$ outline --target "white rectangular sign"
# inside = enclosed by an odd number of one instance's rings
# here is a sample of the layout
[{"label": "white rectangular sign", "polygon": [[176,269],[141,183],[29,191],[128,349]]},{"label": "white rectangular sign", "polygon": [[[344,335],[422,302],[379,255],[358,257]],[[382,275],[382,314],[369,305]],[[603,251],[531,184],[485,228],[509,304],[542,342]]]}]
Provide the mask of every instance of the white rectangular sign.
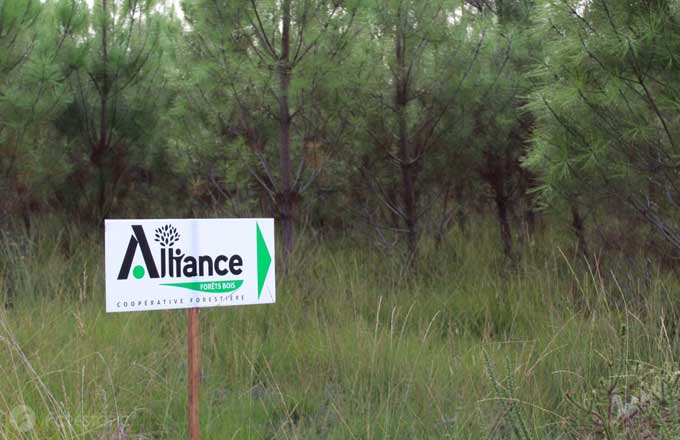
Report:
[{"label": "white rectangular sign", "polygon": [[155,220],[105,220],[106,312],[119,312],[275,303],[274,219],[159,219]]}]

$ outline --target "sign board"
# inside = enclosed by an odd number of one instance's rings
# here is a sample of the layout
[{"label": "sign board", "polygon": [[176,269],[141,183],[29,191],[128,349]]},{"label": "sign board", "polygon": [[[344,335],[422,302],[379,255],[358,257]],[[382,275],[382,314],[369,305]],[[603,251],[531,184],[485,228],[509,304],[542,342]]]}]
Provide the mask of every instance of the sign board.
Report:
[{"label": "sign board", "polygon": [[106,312],[122,312],[275,303],[274,219],[159,219],[155,220],[105,220],[105,233]]}]

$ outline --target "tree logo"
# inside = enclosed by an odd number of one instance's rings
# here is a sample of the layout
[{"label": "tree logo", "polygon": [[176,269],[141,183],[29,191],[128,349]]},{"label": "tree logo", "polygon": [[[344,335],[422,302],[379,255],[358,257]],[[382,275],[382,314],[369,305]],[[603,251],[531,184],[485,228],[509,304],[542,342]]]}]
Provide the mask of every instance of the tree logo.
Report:
[{"label": "tree logo", "polygon": [[171,225],[165,225],[155,230],[155,236],[154,240],[159,243],[163,247],[171,247],[179,240],[180,236],[175,227]]}]

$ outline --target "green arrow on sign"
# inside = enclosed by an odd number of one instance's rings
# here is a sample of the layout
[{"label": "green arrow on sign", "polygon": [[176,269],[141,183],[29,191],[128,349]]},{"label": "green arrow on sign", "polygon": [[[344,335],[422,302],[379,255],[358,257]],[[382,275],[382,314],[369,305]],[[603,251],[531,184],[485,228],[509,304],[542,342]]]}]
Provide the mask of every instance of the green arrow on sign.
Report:
[{"label": "green arrow on sign", "polygon": [[271,263],[271,257],[258,224],[256,224],[257,246],[257,261],[258,283],[258,298],[259,300]]}]

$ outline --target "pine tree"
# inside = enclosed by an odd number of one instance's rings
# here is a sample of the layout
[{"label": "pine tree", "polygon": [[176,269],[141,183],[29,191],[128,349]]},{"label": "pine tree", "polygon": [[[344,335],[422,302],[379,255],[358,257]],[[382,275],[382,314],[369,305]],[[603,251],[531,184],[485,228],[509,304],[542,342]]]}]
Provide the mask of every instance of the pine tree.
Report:
[{"label": "pine tree", "polygon": [[538,124],[531,152],[526,161],[527,166],[541,174],[543,198],[548,203],[574,205],[578,203],[590,211],[600,206],[637,213],[676,247],[680,248],[678,175],[680,147],[679,93],[677,85],[680,80],[680,8],[677,2],[663,0],[633,1],[594,0],[588,2],[566,1],[548,1],[540,10],[540,39],[545,43],[545,56],[536,74],[542,85],[532,97],[529,107],[537,117]]},{"label": "pine tree", "polygon": [[[326,142],[335,131],[324,129],[322,118],[312,117],[315,102],[326,106],[319,98],[319,92],[339,67],[352,36],[355,12],[354,2],[304,1],[300,0],[260,1],[193,0],[184,2],[185,15],[191,26],[188,38],[191,59],[190,72],[195,81],[188,97],[192,107],[202,114],[200,122],[212,127],[225,145],[243,144],[254,160],[247,162],[242,158],[232,166],[245,165],[267,196],[280,225],[284,265],[294,245],[294,226],[303,193],[317,174],[308,152]],[[317,107],[317,116],[325,111]]]},{"label": "pine tree", "polygon": [[483,33],[468,32],[480,25],[475,14],[465,14],[459,2],[380,1],[366,11],[367,21],[366,43],[367,59],[364,75],[357,83],[356,114],[355,122],[364,132],[365,143],[373,147],[357,159],[366,191],[372,193],[365,218],[372,223],[377,223],[379,206],[387,211],[388,225],[376,225],[398,232],[406,246],[408,260],[417,258],[422,222],[439,193],[433,190],[445,182],[461,182],[451,172],[455,165],[449,161],[462,149],[460,131],[465,123],[461,117],[463,85],[470,80],[473,65],[477,62],[479,46],[484,38]]},{"label": "pine tree", "polygon": [[[531,177],[520,166],[520,159],[525,153],[534,122],[531,114],[523,109],[533,85],[528,73],[540,54],[540,48],[531,37],[533,4],[526,0],[498,0],[493,7],[482,7],[479,14],[492,23],[485,28],[487,36],[480,48],[479,59],[472,72],[473,80],[465,84],[464,96],[468,102],[466,115],[469,119],[470,130],[466,143],[472,150],[472,160],[483,182],[490,190],[497,217],[503,249],[506,256],[512,256],[513,243],[510,216],[513,207],[525,197]],[[525,206],[530,222],[533,206]],[[529,199],[524,201],[527,205],[532,204]]]},{"label": "pine tree", "polygon": [[78,28],[66,35],[64,54],[61,60],[73,102],[58,116],[57,125],[69,142],[72,152],[73,171],[70,176],[70,184],[82,193],[76,200],[94,208],[94,218],[99,221],[109,214],[116,200],[120,200],[128,189],[123,183],[131,179],[134,171],[143,169],[142,165],[161,129],[158,125],[171,97],[167,84],[167,71],[173,66],[167,55],[171,48],[166,34],[172,27],[172,17],[165,17],[158,9],[156,0],[96,0],[91,10],[83,3],[76,4],[83,18]]},{"label": "pine tree", "polygon": [[78,19],[65,0],[44,4],[36,0],[0,0],[0,190],[4,195],[0,204],[0,210],[20,211],[29,224],[29,205],[49,198],[53,179],[59,179],[66,166],[62,151],[50,144],[53,133],[50,121],[70,100],[64,86],[64,78],[57,60],[63,49],[64,36],[71,31]]}]

